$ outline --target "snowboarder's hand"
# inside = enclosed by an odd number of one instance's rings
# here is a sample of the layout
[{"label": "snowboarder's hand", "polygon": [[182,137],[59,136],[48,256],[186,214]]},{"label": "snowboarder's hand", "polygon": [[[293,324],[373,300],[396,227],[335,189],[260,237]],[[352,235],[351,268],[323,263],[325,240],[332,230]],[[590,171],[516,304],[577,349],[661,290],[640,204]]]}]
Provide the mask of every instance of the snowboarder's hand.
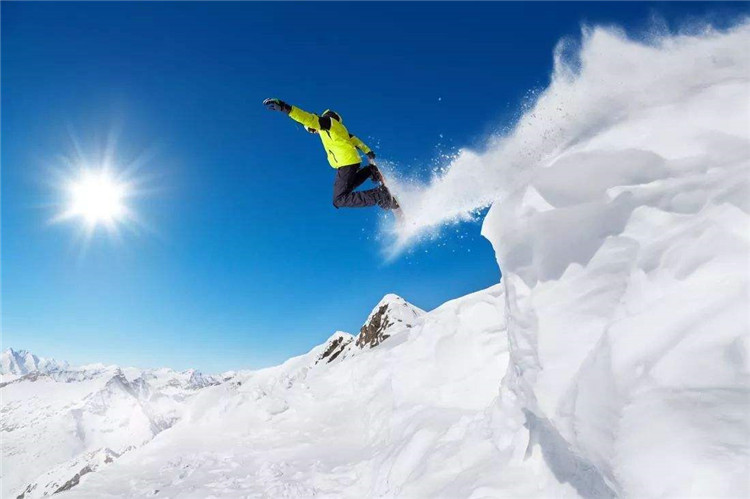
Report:
[{"label": "snowboarder's hand", "polygon": [[268,98],[263,101],[263,105],[266,106],[269,110],[276,111],[280,111],[284,112],[288,114],[291,110],[291,106],[283,101],[279,99],[275,98]]},{"label": "snowboarder's hand", "polygon": [[371,151],[366,154],[370,164],[375,164],[375,161],[374,161],[376,157],[375,153],[372,151]]}]

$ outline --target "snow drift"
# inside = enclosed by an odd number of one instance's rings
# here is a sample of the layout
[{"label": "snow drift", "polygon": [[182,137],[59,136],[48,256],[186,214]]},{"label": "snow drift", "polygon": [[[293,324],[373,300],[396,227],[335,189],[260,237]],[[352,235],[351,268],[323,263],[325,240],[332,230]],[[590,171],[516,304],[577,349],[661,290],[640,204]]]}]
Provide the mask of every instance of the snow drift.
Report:
[{"label": "snow drift", "polygon": [[624,495],[629,497],[748,496],[750,421],[748,285],[750,224],[750,26],[746,22],[724,33],[708,29],[698,35],[663,36],[644,42],[629,40],[619,31],[599,28],[585,30],[580,51],[573,53],[565,42],[557,48],[551,83],[507,136],[493,139],[484,152],[463,151],[442,175],[423,188],[404,190],[401,199],[412,219],[397,232],[397,250],[448,221],[465,218],[477,207],[492,204],[481,229],[495,249],[505,285],[510,361],[497,408],[508,429],[495,435],[497,448],[519,453],[518,444],[508,444],[508,434],[529,433],[528,453],[538,452],[554,475],[584,496]]}]

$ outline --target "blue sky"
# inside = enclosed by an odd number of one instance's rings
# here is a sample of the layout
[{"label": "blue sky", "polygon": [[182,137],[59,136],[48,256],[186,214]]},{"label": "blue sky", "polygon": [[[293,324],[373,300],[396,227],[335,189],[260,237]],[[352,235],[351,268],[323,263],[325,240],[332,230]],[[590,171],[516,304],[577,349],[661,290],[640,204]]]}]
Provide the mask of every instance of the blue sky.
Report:
[{"label": "blue sky", "polygon": [[[2,347],[12,346],[79,363],[98,361],[141,366],[197,367],[209,371],[267,366],[308,350],[338,329],[354,332],[384,293],[395,292],[425,309],[497,282],[500,275],[489,244],[480,237],[478,222],[449,228],[439,241],[426,243],[390,263],[384,262],[377,238],[379,210],[337,210],[330,204],[333,175],[318,142],[282,115],[268,112],[259,103],[272,95],[315,112],[331,106],[343,115],[346,125],[406,176],[426,180],[443,153],[480,145],[489,134],[511,124],[529,91],[546,85],[555,44],[563,36],[577,36],[582,23],[618,24],[637,36],[663,22],[673,28],[707,17],[721,25],[747,10],[747,4],[523,3],[44,3],[2,3]],[[128,203],[148,228],[125,229],[117,241],[99,230],[84,248],[74,222],[51,224],[59,197],[54,169],[75,152],[72,136],[93,161],[111,130],[119,130],[115,159],[120,166],[148,157],[137,173],[144,191]]]}]

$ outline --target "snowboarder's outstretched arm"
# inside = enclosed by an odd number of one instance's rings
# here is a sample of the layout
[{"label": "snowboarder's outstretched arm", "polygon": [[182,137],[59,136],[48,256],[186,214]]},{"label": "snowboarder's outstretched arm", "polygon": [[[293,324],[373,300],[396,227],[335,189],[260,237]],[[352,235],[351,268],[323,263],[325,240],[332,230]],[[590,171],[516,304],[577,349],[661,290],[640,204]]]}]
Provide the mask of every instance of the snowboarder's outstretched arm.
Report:
[{"label": "snowboarder's outstretched arm", "polygon": [[323,117],[310,113],[299,108],[288,104],[280,99],[270,98],[263,101],[265,106],[271,110],[285,112],[291,118],[301,124],[306,128],[318,131],[322,130],[327,131],[331,131],[331,117]]},{"label": "snowboarder's outstretched arm", "polygon": [[[270,109],[285,112],[291,118],[304,126],[305,128],[317,131],[329,131],[334,134],[340,134],[344,131],[336,127],[332,127],[332,118],[328,116],[320,116],[303,110],[295,106],[290,105],[279,99],[265,99],[264,104]],[[354,146],[360,150],[365,154],[371,153],[371,149],[358,138],[352,134],[348,134],[348,137]]]},{"label": "snowboarder's outstretched arm", "polygon": [[334,135],[340,139],[346,139],[352,146],[361,151],[368,157],[371,162],[375,159],[375,153],[357,137],[349,133],[345,127],[340,122],[340,118],[333,119],[327,112],[322,116],[310,113],[276,98],[270,98],[263,101],[264,105],[271,110],[284,112],[311,132],[327,131],[330,135]]}]

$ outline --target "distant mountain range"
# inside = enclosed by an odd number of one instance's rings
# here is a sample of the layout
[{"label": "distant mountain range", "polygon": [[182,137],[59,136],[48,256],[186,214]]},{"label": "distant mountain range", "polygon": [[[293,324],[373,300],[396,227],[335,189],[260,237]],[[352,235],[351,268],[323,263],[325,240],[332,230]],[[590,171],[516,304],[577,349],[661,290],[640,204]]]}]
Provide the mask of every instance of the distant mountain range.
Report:
[{"label": "distant mountain range", "polygon": [[40,358],[30,352],[23,350],[14,350],[8,347],[0,356],[0,374],[11,377],[14,376],[20,376],[34,372],[48,373],[54,371],[67,369],[70,366],[65,362],[59,362],[53,359]]}]

